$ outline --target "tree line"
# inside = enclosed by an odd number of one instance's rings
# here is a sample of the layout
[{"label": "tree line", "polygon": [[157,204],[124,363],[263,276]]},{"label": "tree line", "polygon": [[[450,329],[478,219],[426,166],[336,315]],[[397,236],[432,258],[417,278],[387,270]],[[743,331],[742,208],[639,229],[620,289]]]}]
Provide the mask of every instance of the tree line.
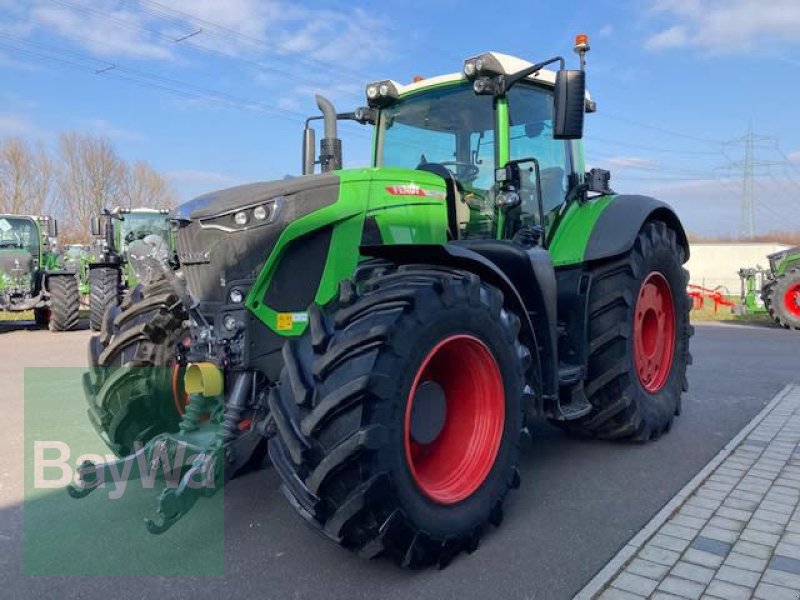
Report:
[{"label": "tree line", "polygon": [[55,152],[48,152],[41,142],[33,143],[20,138],[11,138],[0,141],[0,213],[39,215],[48,214],[59,218],[60,237],[63,243],[88,242],[90,235],[89,217],[104,209],[119,206],[130,207],[173,208],[179,201],[166,178],[145,161],[140,160],[129,162],[120,157],[112,144],[107,138],[74,132],[60,134]]}]

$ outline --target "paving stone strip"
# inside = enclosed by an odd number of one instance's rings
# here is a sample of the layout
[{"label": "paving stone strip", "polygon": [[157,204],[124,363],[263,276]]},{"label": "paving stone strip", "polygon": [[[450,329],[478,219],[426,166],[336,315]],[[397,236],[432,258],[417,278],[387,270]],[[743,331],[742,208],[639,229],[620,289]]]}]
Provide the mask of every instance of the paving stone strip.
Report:
[{"label": "paving stone strip", "polygon": [[800,600],[800,385],[786,388],[689,484],[575,597],[580,600],[703,599],[721,599]]}]

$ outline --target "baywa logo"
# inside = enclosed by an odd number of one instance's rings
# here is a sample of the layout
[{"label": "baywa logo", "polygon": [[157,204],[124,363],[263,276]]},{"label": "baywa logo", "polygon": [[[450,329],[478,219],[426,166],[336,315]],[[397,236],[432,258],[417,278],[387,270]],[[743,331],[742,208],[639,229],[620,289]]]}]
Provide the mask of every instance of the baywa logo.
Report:
[{"label": "baywa logo", "polygon": [[[194,489],[213,489],[215,485],[216,464],[213,456],[205,453],[191,454],[192,448],[180,441],[169,445],[163,441],[144,445],[138,442],[134,443],[135,453],[121,459],[113,455],[79,454],[74,461],[70,460],[72,453],[68,444],[62,441],[46,441],[33,441],[33,489],[52,489],[68,487],[71,495],[81,496],[98,489],[107,490],[109,499],[115,500],[121,498],[132,481],[139,481],[143,489],[153,489],[157,480],[163,481],[165,487],[175,489],[182,485]],[[188,466],[189,470],[184,473],[183,469]]]}]

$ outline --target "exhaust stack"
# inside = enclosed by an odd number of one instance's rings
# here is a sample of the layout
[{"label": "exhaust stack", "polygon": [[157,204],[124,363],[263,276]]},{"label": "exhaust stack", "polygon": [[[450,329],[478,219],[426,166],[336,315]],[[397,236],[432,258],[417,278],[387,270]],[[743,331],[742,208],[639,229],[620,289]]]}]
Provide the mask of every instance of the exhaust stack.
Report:
[{"label": "exhaust stack", "polygon": [[332,103],[321,95],[316,95],[316,101],[319,108],[323,115],[324,123],[324,137],[320,142],[320,152],[319,161],[323,172],[329,171],[342,168],[342,154],[341,141],[337,136],[337,116]]}]

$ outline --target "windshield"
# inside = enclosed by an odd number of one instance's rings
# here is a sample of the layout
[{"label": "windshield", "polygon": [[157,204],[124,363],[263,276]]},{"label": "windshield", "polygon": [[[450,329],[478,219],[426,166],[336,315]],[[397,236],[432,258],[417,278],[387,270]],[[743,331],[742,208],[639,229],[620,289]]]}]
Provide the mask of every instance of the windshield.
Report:
[{"label": "windshield", "polygon": [[381,111],[379,127],[379,148],[377,166],[415,169],[428,163],[439,163],[452,171],[463,185],[486,191],[493,185],[495,151],[494,136],[494,114],[492,98],[475,95],[471,87],[467,85],[457,85],[415,94]]},{"label": "windshield", "polygon": [[477,96],[469,84],[458,84],[417,93],[399,101],[381,111],[378,127],[378,146],[375,166],[417,169],[425,166],[429,170],[445,168],[455,176],[459,185],[459,198],[455,204],[461,237],[492,237],[494,226],[494,205],[491,195],[494,184],[495,154],[495,114],[492,96]]},{"label": "windshield", "polygon": [[159,213],[125,213],[121,225],[122,241],[125,246],[136,240],[141,240],[148,236],[153,235],[160,237],[163,241],[168,241],[169,229],[170,228],[168,219],[166,215]]},{"label": "windshield", "polygon": [[0,217],[0,250],[5,249],[22,249],[26,250],[35,256],[38,256],[40,242],[38,229],[33,220],[25,218],[13,217]]}]

